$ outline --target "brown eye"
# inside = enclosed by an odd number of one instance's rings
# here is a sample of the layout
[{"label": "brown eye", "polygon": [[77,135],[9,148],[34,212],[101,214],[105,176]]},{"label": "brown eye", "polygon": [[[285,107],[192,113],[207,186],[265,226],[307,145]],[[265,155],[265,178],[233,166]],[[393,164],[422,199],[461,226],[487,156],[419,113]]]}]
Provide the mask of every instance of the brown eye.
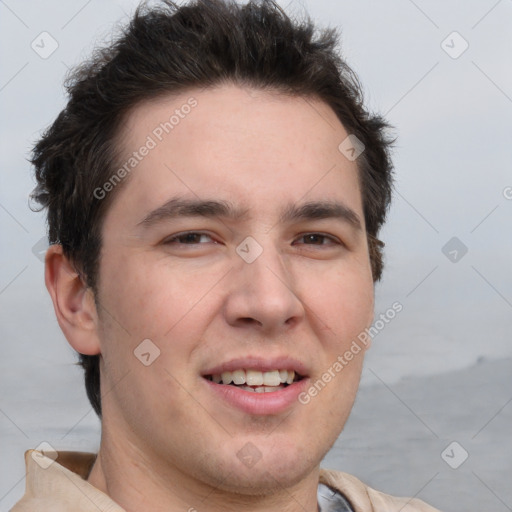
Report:
[{"label": "brown eye", "polygon": [[164,244],[172,244],[177,243],[191,245],[205,243],[200,241],[203,239],[203,241],[205,237],[212,240],[211,236],[204,233],[198,232],[188,232],[176,235],[175,235],[165,240]]},{"label": "brown eye", "polygon": [[[326,245],[337,244],[339,243],[334,237],[327,235],[319,233],[311,233],[300,236],[299,240],[302,239],[306,245]],[[327,239],[328,243],[324,243]]]}]

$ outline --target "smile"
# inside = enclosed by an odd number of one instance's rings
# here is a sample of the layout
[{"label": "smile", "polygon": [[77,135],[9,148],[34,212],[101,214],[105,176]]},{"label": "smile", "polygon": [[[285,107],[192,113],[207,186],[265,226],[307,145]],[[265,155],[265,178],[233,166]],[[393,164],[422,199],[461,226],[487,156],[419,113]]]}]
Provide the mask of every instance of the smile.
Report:
[{"label": "smile", "polygon": [[232,408],[246,414],[255,415],[276,415],[288,413],[293,408],[301,406],[297,397],[308,387],[310,369],[298,359],[285,356],[281,357],[267,358],[255,356],[248,356],[230,360],[210,367],[202,372],[202,380],[207,386],[208,392],[214,403]]},{"label": "smile", "polygon": [[302,377],[293,370],[279,369],[268,371],[260,371],[252,369],[239,369],[232,371],[225,371],[219,374],[206,375],[205,378],[217,384],[230,385],[246,391],[260,393],[266,393],[278,391],[292,384],[293,382],[301,380]]}]

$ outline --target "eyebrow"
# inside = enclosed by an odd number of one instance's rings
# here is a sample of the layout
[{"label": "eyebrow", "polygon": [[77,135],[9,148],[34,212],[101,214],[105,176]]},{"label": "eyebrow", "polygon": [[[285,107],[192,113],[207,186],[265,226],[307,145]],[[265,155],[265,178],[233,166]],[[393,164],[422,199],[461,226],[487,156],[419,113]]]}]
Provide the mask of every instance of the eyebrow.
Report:
[{"label": "eyebrow", "polygon": [[149,227],[164,220],[182,217],[193,217],[224,218],[234,220],[245,220],[248,216],[248,209],[237,208],[229,202],[220,200],[206,200],[177,198],[173,198],[168,201],[148,214],[138,225],[142,225]]},{"label": "eyebrow", "polygon": [[[165,220],[183,217],[223,218],[235,221],[248,220],[250,209],[237,207],[228,201],[216,200],[187,199],[176,197],[171,199],[145,216],[138,224],[148,228]],[[309,220],[316,220],[333,218],[347,223],[357,230],[362,230],[362,223],[357,213],[342,202],[329,200],[323,201],[311,201],[300,205],[288,204],[281,212],[279,222],[286,223]]]},{"label": "eyebrow", "polygon": [[311,220],[328,219],[332,218],[346,222],[358,231],[362,230],[362,223],[357,213],[342,202],[336,201],[316,201],[305,203],[301,205],[290,204],[285,208],[280,217],[280,222],[284,223],[303,220]]}]

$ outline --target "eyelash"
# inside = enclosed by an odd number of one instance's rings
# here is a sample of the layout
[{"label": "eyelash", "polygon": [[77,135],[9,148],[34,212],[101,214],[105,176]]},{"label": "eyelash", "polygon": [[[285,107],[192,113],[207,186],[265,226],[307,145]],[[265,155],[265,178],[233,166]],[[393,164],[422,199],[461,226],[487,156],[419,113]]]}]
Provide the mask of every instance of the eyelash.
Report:
[{"label": "eyelash", "polygon": [[[169,238],[164,241],[165,244],[170,244],[175,241],[185,237],[187,236],[194,235],[207,236],[211,238],[213,238],[211,236],[205,233],[190,231],[192,232],[187,232],[175,235]],[[181,244],[184,245],[198,245],[196,244]]]},{"label": "eyelash", "polygon": [[[164,241],[164,244],[169,245],[182,238],[192,235],[206,236],[213,239],[209,234],[200,232],[191,231],[172,236]],[[300,235],[299,239],[302,238],[314,236],[318,236],[329,240],[337,245],[343,245],[336,237],[329,235],[321,233],[312,232]],[[183,243],[177,242],[181,245],[204,245],[200,243]],[[304,244],[306,245],[323,246],[332,244]]]}]

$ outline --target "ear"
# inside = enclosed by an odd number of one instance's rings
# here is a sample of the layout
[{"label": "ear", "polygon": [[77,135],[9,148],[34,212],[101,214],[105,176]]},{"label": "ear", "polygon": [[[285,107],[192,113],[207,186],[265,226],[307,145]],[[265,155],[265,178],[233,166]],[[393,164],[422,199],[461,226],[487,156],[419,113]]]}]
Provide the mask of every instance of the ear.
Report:
[{"label": "ear", "polygon": [[63,252],[61,245],[56,244],[49,247],[45,259],[45,283],[53,302],[54,308],[58,322],[68,342],[77,352],[87,355],[96,355],[101,352],[98,334],[98,318],[92,290],[88,288]]}]

